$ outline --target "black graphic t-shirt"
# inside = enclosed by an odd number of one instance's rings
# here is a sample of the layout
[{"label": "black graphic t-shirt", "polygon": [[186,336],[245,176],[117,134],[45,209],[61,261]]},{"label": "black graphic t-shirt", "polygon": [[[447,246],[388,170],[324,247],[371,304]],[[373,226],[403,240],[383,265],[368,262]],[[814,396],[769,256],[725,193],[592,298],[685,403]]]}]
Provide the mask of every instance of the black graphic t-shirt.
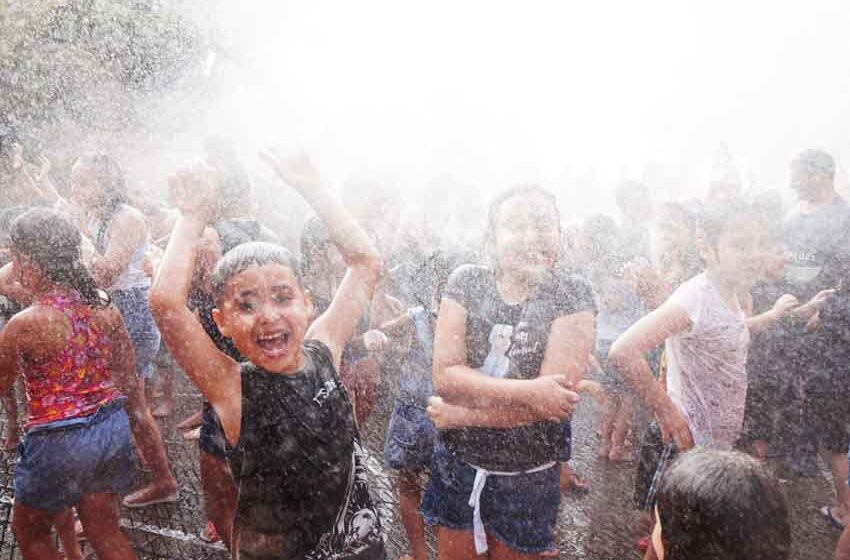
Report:
[{"label": "black graphic t-shirt", "polygon": [[[595,311],[593,292],[589,284],[582,278],[562,271],[551,272],[530,299],[522,304],[509,304],[504,302],[498,292],[494,272],[483,266],[464,265],[452,273],[442,297],[452,299],[467,310],[466,331],[467,365],[491,376],[518,379],[533,379],[539,376],[552,323],[560,317],[587,310]],[[528,425],[508,429],[476,428],[453,429],[442,432],[442,437],[449,449],[470,464],[490,470],[512,472],[527,470],[551,461],[566,461],[569,453],[564,422],[539,421]]]},{"label": "black graphic t-shirt", "polygon": [[368,490],[365,459],[348,396],[333,365],[330,349],[318,341],[304,341],[305,367],[295,375],[273,374],[246,362],[242,367],[243,402],[240,440],[228,454],[232,471],[239,490],[235,527],[239,531],[239,552],[246,558],[285,560],[385,560],[380,522]]}]

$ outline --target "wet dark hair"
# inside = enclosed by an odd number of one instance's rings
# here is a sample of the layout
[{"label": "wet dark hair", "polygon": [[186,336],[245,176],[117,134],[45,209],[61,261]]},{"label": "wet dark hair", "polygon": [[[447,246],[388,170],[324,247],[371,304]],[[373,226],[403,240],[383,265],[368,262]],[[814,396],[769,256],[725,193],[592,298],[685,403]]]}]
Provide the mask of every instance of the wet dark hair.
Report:
[{"label": "wet dark hair", "polygon": [[484,254],[492,258],[493,244],[499,211],[503,203],[512,198],[517,197],[525,197],[538,196],[550,203],[555,213],[559,228],[561,227],[561,218],[555,195],[546,189],[536,184],[529,185],[521,185],[508,188],[497,194],[491,201],[488,210],[487,222],[484,240]]},{"label": "wet dark hair", "polygon": [[47,278],[54,283],[68,285],[77,291],[85,303],[93,307],[107,307],[111,301],[105,291],[100,290],[81,260],[81,234],[65,214],[55,210],[44,208],[34,208],[23,213],[12,222],[9,235],[11,249],[15,252],[29,257]]},{"label": "wet dark hair", "polygon": [[107,154],[102,152],[89,152],[78,157],[76,162],[89,166],[94,169],[96,178],[103,192],[102,204],[109,210],[117,207],[128,202],[127,188],[123,170],[117,162]]},{"label": "wet dark hair", "polygon": [[757,460],[742,453],[705,450],[693,450],[680,457],[665,474],[656,499],[666,558],[670,560],[782,560],[788,558],[790,550],[791,531],[787,504],[777,483]]},{"label": "wet dark hair", "polygon": [[706,242],[715,246],[720,236],[734,219],[744,216],[748,216],[755,220],[760,219],[762,215],[752,203],[740,198],[735,198],[709,204],[703,207],[697,219],[698,233]]},{"label": "wet dark hair", "polygon": [[248,242],[240,245],[230,250],[219,260],[214,269],[211,279],[211,290],[215,301],[219,302],[224,294],[227,283],[230,279],[253,266],[261,266],[277,264],[289,267],[293,272],[300,285],[301,277],[297,261],[287,249],[277,244],[265,242]]},{"label": "wet dark hair", "polygon": [[95,246],[102,251],[106,249],[106,236],[109,228],[107,226],[115,216],[123,204],[127,204],[129,199],[123,170],[115,160],[105,153],[101,152],[89,152],[78,157],[76,162],[92,167],[95,172],[95,177],[103,193],[101,204],[103,211],[101,221],[103,225],[97,233],[94,240]]}]

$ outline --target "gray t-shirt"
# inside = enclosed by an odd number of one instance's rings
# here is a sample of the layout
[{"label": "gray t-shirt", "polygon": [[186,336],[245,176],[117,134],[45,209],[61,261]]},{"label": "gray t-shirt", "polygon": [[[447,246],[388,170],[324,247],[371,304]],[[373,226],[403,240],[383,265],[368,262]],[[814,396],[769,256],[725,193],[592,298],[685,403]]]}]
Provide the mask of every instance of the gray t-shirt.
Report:
[{"label": "gray t-shirt", "polygon": [[786,262],[785,269],[785,279],[788,291],[793,294],[801,301],[806,301],[822,290],[835,287],[841,276],[841,267],[836,258],[842,252],[846,252],[845,244],[850,220],[850,205],[842,198],[838,197],[830,204],[822,207],[809,214],[803,214],[797,209],[789,215],[783,225],[783,238]]}]

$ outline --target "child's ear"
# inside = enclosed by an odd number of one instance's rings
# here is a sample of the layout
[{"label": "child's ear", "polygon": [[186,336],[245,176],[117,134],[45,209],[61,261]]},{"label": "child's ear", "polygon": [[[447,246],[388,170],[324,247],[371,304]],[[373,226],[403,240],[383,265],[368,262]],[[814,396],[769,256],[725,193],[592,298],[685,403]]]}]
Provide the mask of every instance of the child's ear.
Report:
[{"label": "child's ear", "polygon": [[212,309],[212,317],[220,333],[226,338],[230,338],[230,330],[223,318],[221,311],[217,308]]}]

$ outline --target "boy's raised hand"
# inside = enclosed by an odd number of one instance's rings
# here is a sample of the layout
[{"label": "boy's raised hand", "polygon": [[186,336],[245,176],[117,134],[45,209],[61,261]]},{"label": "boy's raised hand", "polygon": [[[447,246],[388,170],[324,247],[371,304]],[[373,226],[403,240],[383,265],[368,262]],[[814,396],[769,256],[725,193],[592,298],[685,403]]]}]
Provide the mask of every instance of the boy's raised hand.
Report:
[{"label": "boy's raised hand", "polygon": [[171,203],[185,216],[190,216],[202,219],[207,222],[212,219],[216,209],[217,201],[218,179],[215,170],[204,162],[199,161],[179,169],[168,178]]},{"label": "boy's raised hand", "polygon": [[297,190],[309,189],[319,184],[319,173],[303,149],[289,153],[285,153],[278,148],[269,148],[260,152],[260,156],[276,173],[282,180]]}]

